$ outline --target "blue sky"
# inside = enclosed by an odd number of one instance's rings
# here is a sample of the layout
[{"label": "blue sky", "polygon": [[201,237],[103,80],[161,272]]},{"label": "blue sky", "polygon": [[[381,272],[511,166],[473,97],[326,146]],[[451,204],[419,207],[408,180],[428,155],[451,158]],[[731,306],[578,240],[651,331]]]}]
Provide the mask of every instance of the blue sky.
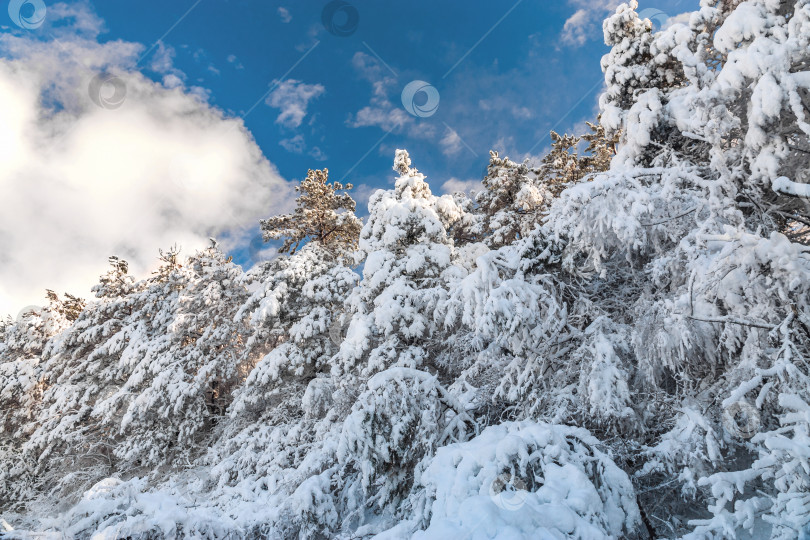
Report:
[{"label": "blue sky", "polygon": [[[360,20],[349,37],[327,33],[321,21],[325,2],[261,2],[253,0],[197,0],[171,1],[140,0],[91,3],[109,30],[101,38],[153,44],[186,13],[185,17],[161,41],[174,50],[174,64],[193,83],[210,91],[210,102],[233,115],[245,116],[245,123],[266,155],[287,179],[300,179],[309,168],[329,166],[333,178],[346,177],[357,185],[381,187],[391,180],[390,165],[395,147],[408,147],[417,166],[436,182],[478,179],[486,165],[488,149],[495,148],[513,155],[538,154],[547,146],[549,129],[573,129],[595,116],[601,71],[598,62],[607,49],[601,42],[601,19],[606,12],[598,1],[581,4],[594,15],[585,42],[563,39],[564,22],[580,8],[574,3],[525,0],[518,3],[475,0],[463,2],[410,1],[406,3],[357,0],[350,3]],[[383,93],[393,107],[402,110],[399,96],[406,83],[419,79],[434,85],[441,95],[438,111],[427,119],[402,114],[408,124],[397,127],[377,145],[389,129],[389,124],[362,125],[356,121],[357,112],[371,103],[374,84],[385,80]],[[301,125],[276,123],[280,111],[263,102],[249,110],[288,71],[287,79],[324,88],[310,100]],[[688,2],[644,2],[639,8],[684,9]]]},{"label": "blue sky", "polygon": [[[356,0],[277,2],[250,0],[74,0],[8,0],[9,18],[0,23],[0,196],[11,210],[0,214],[0,312],[15,312],[21,305],[39,302],[46,287],[86,295],[112,253],[127,259],[134,274],[145,275],[154,267],[157,250],[178,242],[188,255],[216,235],[245,267],[270,254],[261,250],[257,220],[289,209],[295,197],[292,187],[311,168],[329,168],[331,179],[353,183],[360,216],[372,190],[392,187],[394,149],[405,147],[436,193],[470,189],[484,176],[490,148],[516,159],[541,157],[549,145],[548,131],[583,131],[585,120],[595,120],[602,81],[600,59],[608,50],[602,43],[601,22],[619,0],[529,0],[452,2]],[[698,0],[648,1],[638,8],[658,25],[698,5]],[[403,90],[414,87],[423,89],[403,104]],[[116,102],[115,83],[125,92]]]}]

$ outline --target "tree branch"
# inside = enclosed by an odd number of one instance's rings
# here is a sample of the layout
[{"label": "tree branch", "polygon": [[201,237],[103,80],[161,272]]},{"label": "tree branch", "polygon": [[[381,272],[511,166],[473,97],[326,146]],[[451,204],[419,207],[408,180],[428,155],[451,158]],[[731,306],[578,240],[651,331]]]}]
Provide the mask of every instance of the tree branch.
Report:
[{"label": "tree branch", "polygon": [[712,323],[734,324],[771,330],[775,329],[777,325],[772,325],[762,322],[755,322],[732,318],[704,318],[687,315],[687,318],[701,322]]}]

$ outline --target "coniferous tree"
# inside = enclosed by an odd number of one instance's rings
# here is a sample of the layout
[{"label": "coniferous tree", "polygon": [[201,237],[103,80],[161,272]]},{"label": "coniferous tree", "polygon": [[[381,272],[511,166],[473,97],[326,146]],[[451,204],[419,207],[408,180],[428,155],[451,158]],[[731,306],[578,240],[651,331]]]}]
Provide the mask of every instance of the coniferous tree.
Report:
[{"label": "coniferous tree", "polygon": [[[306,535],[335,526],[330,517],[337,511],[321,508],[308,515],[307,506],[293,506],[298,490],[310,489],[301,483],[309,477],[333,466],[336,458],[330,443],[339,432],[341,414],[332,397],[336,385],[331,376],[331,360],[338,349],[342,335],[344,303],[359,277],[345,264],[352,259],[361,222],[354,214],[355,203],[348,194],[336,194],[345,187],[339,183],[326,184],[327,171],[310,171],[302,185],[296,213],[263,220],[262,225],[266,238],[284,238],[283,253],[290,253],[256,266],[242,281],[255,292],[243,303],[236,317],[247,319],[250,329],[241,358],[250,371],[238,391],[219,442],[210,452],[209,459],[215,464],[212,471],[220,484],[246,490],[272,482],[278,512],[273,518],[255,525],[255,534],[259,535],[282,530],[288,535]],[[285,480],[290,474],[298,479],[292,482]],[[321,492],[321,497],[332,501],[331,497]]]},{"label": "coniferous tree", "polygon": [[[802,228],[808,222],[810,6],[806,0],[702,0],[699,10],[658,32],[636,12],[636,1],[620,5],[604,24],[606,90],[600,99],[601,117],[583,137],[553,134],[551,152],[536,169],[493,154],[478,205],[463,195],[436,197],[405,151],[395,153],[395,187],[371,197],[368,222],[361,228],[345,185],[328,182],[326,170],[309,172],[294,213],[263,221],[266,239],[282,239],[284,254],[245,273],[213,245],[183,261],[177,249],[161,252],[161,266],[152,277],[135,282],[124,261],[113,257],[90,302],[49,293],[50,305],[0,325],[0,513],[72,536],[347,538],[439,538],[469,535],[565,538],[802,538],[810,522],[810,299],[810,255]],[[362,278],[347,266],[363,262]]]},{"label": "coniferous tree", "polygon": [[541,216],[553,196],[552,192],[539,176],[537,171],[530,168],[527,160],[519,164],[506,157],[501,158],[497,151],[490,151],[490,159],[486,176],[483,180],[484,189],[477,194],[476,201],[483,215],[483,233],[489,246],[494,248],[513,243],[516,239],[526,237],[540,221]]},{"label": "coniferous tree", "polygon": [[401,174],[391,191],[376,191],[369,203],[370,218],[361,231],[359,250],[365,261],[362,281],[349,297],[351,320],[346,339],[341,346],[336,374],[356,374],[364,379],[391,366],[424,368],[429,355],[427,344],[435,335],[436,323],[431,316],[437,304],[446,294],[443,275],[453,262],[454,250],[448,227],[460,212],[449,195],[440,198],[433,195],[423,175],[410,166],[410,159],[406,151],[398,149],[393,169]]},{"label": "coniferous tree", "polygon": [[297,199],[297,206],[293,213],[269,218],[260,222],[265,240],[278,239],[284,240],[279,252],[292,254],[304,243],[317,240],[324,248],[339,252],[351,252],[355,247],[362,223],[354,214],[355,202],[347,192],[353,188],[352,184],[344,185],[338,181],[328,182],[328,169],[321,170],[309,170],[307,176],[295,190],[301,194]]}]

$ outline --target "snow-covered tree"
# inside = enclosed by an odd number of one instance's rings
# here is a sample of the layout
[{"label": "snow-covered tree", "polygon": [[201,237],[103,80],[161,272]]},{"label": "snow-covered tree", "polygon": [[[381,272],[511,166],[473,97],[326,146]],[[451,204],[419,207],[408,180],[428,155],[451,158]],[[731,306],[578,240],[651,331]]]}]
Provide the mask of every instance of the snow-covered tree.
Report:
[{"label": "snow-covered tree", "polygon": [[[229,411],[229,420],[220,431],[219,441],[211,450],[208,457],[218,490],[233,487],[243,492],[270,489],[275,510],[252,522],[251,529],[258,535],[311,537],[333,527],[333,514],[320,507],[308,510],[319,499],[333,501],[330,488],[321,486],[318,475],[336,464],[334,446],[342,418],[349,411],[350,403],[339,408],[334,402],[335,385],[331,376],[331,360],[338,350],[346,322],[344,302],[360,277],[346,263],[353,254],[360,222],[354,215],[354,201],[347,195],[335,195],[335,191],[344,188],[339,184],[326,184],[326,170],[312,172],[302,186],[304,193],[299,199],[296,214],[265,220],[262,227],[281,227],[267,237],[285,237],[290,254],[259,265],[245,276],[243,283],[254,291],[237,312],[237,318],[246,318],[251,329],[242,357],[249,371]],[[316,227],[339,228],[338,234],[314,233]],[[298,250],[298,240],[306,240],[307,244]],[[306,218],[299,223],[295,216]]]},{"label": "snow-covered tree", "polygon": [[43,365],[42,356],[49,340],[71,325],[68,317],[81,310],[82,302],[75,297],[69,297],[67,308],[56,295],[48,294],[49,304],[39,308],[28,308],[19,315],[16,321],[8,320],[0,325],[0,507],[19,508],[43,486],[33,473],[36,466],[36,461],[23,456],[22,449],[35,427],[35,421],[42,407],[43,394],[47,386],[43,376]]},{"label": "snow-covered tree", "polygon": [[[773,468],[762,468],[778,443],[768,435],[807,398],[807,330],[800,321],[807,316],[807,249],[781,234],[790,220],[801,219],[802,170],[808,165],[807,154],[799,151],[809,133],[804,123],[803,82],[809,36],[807,2],[702,2],[700,11],[656,34],[635,12],[636,2],[623,5],[604,23],[606,42],[614,48],[603,60],[608,91],[601,97],[602,121],[608,133],[622,132],[620,147],[609,172],[565,191],[549,213],[549,231],[567,242],[565,267],[594,269],[599,281],[622,284],[613,288],[593,287],[589,296],[596,306],[616,306],[611,318],[629,328],[631,379],[636,392],[652,396],[641,416],[657,415],[657,425],[645,426],[651,459],[644,473],[677,476],[674,492],[715,499],[708,509],[716,518],[700,521],[700,533],[734,536],[763,522],[758,515],[773,507],[771,537],[797,532],[797,517],[783,521],[780,505],[803,481],[782,482]],[[750,440],[735,435],[736,429],[723,422],[725,409],[753,407],[763,433]],[[666,508],[674,514],[668,523],[706,516],[693,508],[676,504],[669,490]],[[733,458],[742,470],[732,478],[716,469]],[[790,463],[789,451],[771,459],[778,464]],[[660,486],[651,491],[661,503]],[[745,466],[758,457],[758,469]],[[672,534],[679,526],[658,531]]]},{"label": "snow-covered tree", "polygon": [[452,267],[454,252],[452,239],[447,230],[462,212],[451,196],[436,197],[432,194],[424,176],[410,166],[410,158],[405,150],[397,150],[394,169],[400,173],[393,190],[378,190],[369,201],[369,219],[361,231],[358,256],[364,259],[363,280],[350,296],[348,302],[351,320],[333,372],[337,376],[352,374],[367,378],[392,366],[425,369],[430,357],[431,341],[440,337],[436,335],[437,323],[433,316],[437,305],[446,294],[446,272]]},{"label": "snow-covered tree", "polygon": [[268,263],[248,279],[259,281],[259,286],[238,312],[237,317],[247,317],[253,330],[245,350],[245,363],[252,368],[237,391],[235,400],[229,411],[230,419],[211,455],[216,464],[213,471],[221,485],[253,485],[264,482],[269,473],[282,485],[284,471],[296,468],[312,449],[320,447],[329,432],[336,429],[337,413],[333,406],[334,383],[331,378],[331,359],[337,352],[341,337],[343,303],[358,279],[357,273],[341,264],[339,258],[313,242],[289,257],[280,257]]},{"label": "snow-covered tree", "polygon": [[[214,246],[183,261],[175,248],[161,254],[161,266],[151,278],[136,282],[116,257],[88,303],[48,293],[52,304],[0,327],[0,512],[24,512],[34,528],[59,530],[69,536],[164,536],[310,538],[446,538],[458,536],[580,538],[804,538],[810,530],[810,218],[810,0],[702,0],[699,9],[654,32],[634,1],[619,5],[602,26],[610,51],[602,60],[606,84],[599,121],[582,137],[552,134],[552,150],[535,169],[492,153],[483,190],[474,201],[461,194],[436,197],[403,149],[395,153],[395,187],[373,194],[362,230],[346,188],[322,171],[308,171],[295,212],[261,222],[266,239],[283,239],[283,255],[244,273]],[[362,264],[362,277],[347,265]]]},{"label": "snow-covered tree", "polygon": [[599,442],[584,429],[531,422],[505,422],[485,429],[480,435],[465,443],[449,445],[439,449],[435,457],[421,464],[415,476],[416,489],[407,503],[410,515],[382,537],[453,538],[472,536],[484,538],[498,538],[505,533],[519,537],[554,538],[640,538],[641,521],[632,484],[628,477],[599,447]]},{"label": "snow-covered tree", "polygon": [[488,245],[496,248],[510,243],[529,234],[540,221],[541,217],[553,195],[546,184],[540,179],[538,171],[529,167],[528,161],[519,164],[506,157],[500,157],[497,151],[490,151],[490,159],[486,175],[482,182],[485,188],[476,195],[476,201],[483,216],[483,235]]},{"label": "snow-covered tree", "polygon": [[201,446],[211,434],[213,426],[223,417],[231,401],[234,388],[245,378],[247,371],[242,354],[247,333],[245,320],[235,315],[249,294],[241,282],[242,270],[227,257],[214,244],[186,260],[184,266],[189,275],[187,283],[179,295],[166,336],[171,341],[160,353],[146,355],[134,369],[123,389],[129,394],[125,411],[118,428],[125,436],[115,450],[117,456],[126,462],[142,464],[187,464],[201,453]]},{"label": "snow-covered tree", "polygon": [[394,367],[375,375],[368,381],[367,390],[358,397],[352,412],[344,423],[338,447],[338,456],[342,475],[348,477],[345,489],[344,513],[352,516],[352,529],[365,524],[367,511],[383,514],[385,520],[408,518],[408,512],[400,510],[400,504],[411,490],[416,467],[424,458],[432,456],[437,448],[451,442],[462,442],[469,438],[477,427],[458,400],[440,385],[435,377],[423,371],[400,367]]},{"label": "snow-covered tree", "polygon": [[[88,304],[74,324],[48,343],[43,353],[42,379],[44,386],[42,409],[33,425],[36,429],[25,443],[23,456],[37,460],[37,475],[46,480],[48,489],[66,499],[77,490],[85,489],[118,468],[117,444],[126,437],[120,430],[122,418],[130,401],[138,395],[131,392],[139,380],[132,377],[141,365],[141,372],[158,353],[166,350],[170,341],[168,328],[172,320],[179,291],[187,280],[184,274],[164,272],[169,278],[163,282],[157,276],[149,282],[132,285],[122,278],[119,291],[132,288],[128,294],[120,297],[107,288],[111,275],[120,274],[122,268],[114,266],[97,289],[100,301]],[[127,463],[131,468],[141,465],[136,458]]]},{"label": "snow-covered tree", "polygon": [[337,181],[328,182],[328,169],[321,170],[309,170],[307,176],[295,190],[301,194],[297,199],[297,206],[293,213],[269,218],[260,222],[265,240],[276,239],[285,239],[279,252],[293,254],[304,242],[317,241],[322,247],[344,252],[351,251],[356,247],[357,239],[362,223],[354,214],[356,203],[347,192],[353,188],[352,184],[344,185]]}]

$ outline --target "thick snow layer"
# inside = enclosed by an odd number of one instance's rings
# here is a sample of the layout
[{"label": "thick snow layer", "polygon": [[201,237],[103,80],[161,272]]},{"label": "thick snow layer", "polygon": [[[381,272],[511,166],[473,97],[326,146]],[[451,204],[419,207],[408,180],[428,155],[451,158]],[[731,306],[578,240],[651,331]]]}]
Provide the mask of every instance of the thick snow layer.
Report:
[{"label": "thick snow layer", "polygon": [[[0,512],[12,527],[73,538],[457,538],[803,538],[810,521],[810,238],[797,224],[810,223],[810,0],[701,0],[700,9],[654,33],[631,0],[606,19],[602,120],[590,139],[553,135],[552,151],[537,168],[492,153],[481,193],[473,200],[461,194],[436,196],[405,150],[396,153],[394,187],[371,195],[368,219],[357,237],[353,202],[341,196],[342,213],[329,219],[349,226],[339,248],[300,229],[294,215],[270,221],[308,244],[245,273],[215,246],[182,260],[165,252],[155,276],[136,282],[117,258],[86,305],[52,296],[50,304],[15,321],[0,319]],[[312,205],[322,210],[337,205],[313,194]],[[322,211],[302,220],[318,228]]]},{"label": "thick snow layer", "polygon": [[780,177],[773,181],[773,190],[780,193],[806,198],[810,199],[810,184],[802,184],[792,181],[785,177]]},{"label": "thick snow layer", "polygon": [[[584,429],[530,422],[503,423],[486,429],[471,441],[441,447],[417,477],[418,490],[414,500],[422,498],[423,518],[429,522],[425,530],[414,532],[413,539],[474,538],[478,539],[557,538],[601,539],[622,537],[635,529],[640,519],[630,479],[604,454],[595,448],[599,443]],[[395,539],[404,532],[404,524],[377,537]]]}]

